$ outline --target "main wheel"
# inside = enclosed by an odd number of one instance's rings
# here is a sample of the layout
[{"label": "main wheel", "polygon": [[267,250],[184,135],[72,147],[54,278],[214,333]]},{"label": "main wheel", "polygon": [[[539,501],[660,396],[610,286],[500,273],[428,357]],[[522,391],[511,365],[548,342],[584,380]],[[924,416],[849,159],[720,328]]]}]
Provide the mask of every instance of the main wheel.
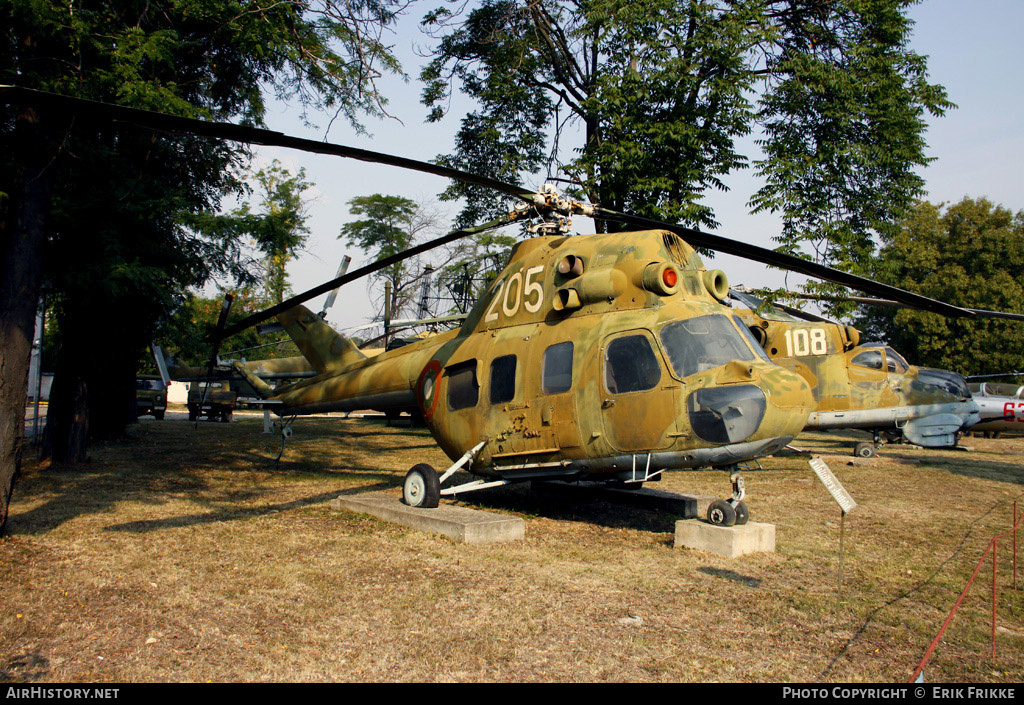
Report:
[{"label": "main wheel", "polygon": [[865,458],[875,457],[877,450],[875,443],[864,442],[860,442],[855,445],[854,451],[854,455],[858,457]]},{"label": "main wheel", "polygon": [[439,505],[440,493],[440,484],[437,472],[429,464],[417,464],[407,472],[403,486],[403,500],[408,506],[422,508],[435,508]]},{"label": "main wheel", "polygon": [[730,527],[736,524],[737,519],[737,515],[736,511],[731,504],[724,500],[715,500],[709,507],[707,514],[707,518],[708,522],[714,525]]},{"label": "main wheel", "polygon": [[749,510],[744,501],[740,501],[735,504],[734,508],[736,515],[735,525],[739,526],[747,523],[749,519]]}]

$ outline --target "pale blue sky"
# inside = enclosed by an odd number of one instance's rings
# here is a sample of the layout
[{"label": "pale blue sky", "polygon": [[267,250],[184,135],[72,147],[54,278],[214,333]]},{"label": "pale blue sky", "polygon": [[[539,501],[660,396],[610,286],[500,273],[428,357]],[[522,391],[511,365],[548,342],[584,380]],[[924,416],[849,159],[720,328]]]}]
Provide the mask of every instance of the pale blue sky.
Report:
[{"label": "pale blue sky", "polygon": [[[927,183],[928,200],[954,202],[966,196],[983,197],[1017,211],[1024,208],[1024,197],[1021,193],[1024,128],[1022,124],[1024,84],[1018,35],[1024,26],[1024,0],[926,0],[910,10],[916,24],[911,47],[929,57],[930,80],[945,86],[957,109],[931,121],[926,137],[934,162],[922,171]],[[378,192],[431,202],[446,185],[444,179],[382,166],[263,147],[258,152],[261,160],[279,159],[294,172],[302,165],[316,188],[308,222],[313,232],[304,255],[289,268],[293,288],[297,293],[333,277],[340,258],[347,253],[354,257],[353,267],[360,265],[361,252],[346,250],[343,241],[335,239],[342,223],[349,219],[346,203],[351,198]],[[402,120],[368,124],[372,138],[357,135],[346,125],[336,122],[327,137],[330,141],[425,160],[449,150],[461,115],[456,109],[442,124],[425,124],[425,109],[419,105],[419,85],[415,79],[422,61],[412,51],[426,42],[417,32],[415,19],[423,12],[414,5],[412,14],[392,40],[412,80],[406,85],[390,80],[386,85],[393,114]],[[709,197],[721,224],[714,232],[770,248],[779,223],[770,215],[750,216],[744,203],[759,186],[749,169],[726,180],[732,191]],[[725,270],[731,282],[757,286],[792,286],[803,281],[737,258],[718,255],[707,265]],[[343,291],[329,319],[338,329],[365,322],[371,314],[364,283],[353,283]],[[269,128],[322,140],[325,131],[303,127],[295,109],[280,106],[267,117]],[[326,126],[328,118],[314,120]],[[442,205],[454,214],[455,206]]]}]

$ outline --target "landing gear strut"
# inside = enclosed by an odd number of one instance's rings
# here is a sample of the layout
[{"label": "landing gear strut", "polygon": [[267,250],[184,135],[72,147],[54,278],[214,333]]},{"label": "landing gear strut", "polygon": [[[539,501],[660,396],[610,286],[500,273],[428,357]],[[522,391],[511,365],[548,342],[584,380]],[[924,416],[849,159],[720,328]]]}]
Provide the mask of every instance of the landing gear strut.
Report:
[{"label": "landing gear strut", "polygon": [[730,474],[733,490],[732,497],[728,500],[716,500],[708,507],[707,518],[708,522],[714,525],[729,527],[736,525],[745,525],[749,519],[749,509],[743,500],[745,496],[745,487],[743,478],[739,473],[739,468],[733,467]]}]

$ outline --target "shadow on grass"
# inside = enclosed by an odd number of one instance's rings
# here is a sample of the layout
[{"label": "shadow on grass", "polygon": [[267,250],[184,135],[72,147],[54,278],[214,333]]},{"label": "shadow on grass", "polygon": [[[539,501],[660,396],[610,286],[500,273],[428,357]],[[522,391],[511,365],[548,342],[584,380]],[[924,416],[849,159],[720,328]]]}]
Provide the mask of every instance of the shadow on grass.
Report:
[{"label": "shadow on grass", "polygon": [[136,533],[146,533],[159,530],[225,522],[254,518],[284,511],[303,508],[328,501],[340,495],[354,494],[392,488],[394,484],[381,482],[374,485],[322,493],[301,499],[264,506],[247,508],[223,508],[209,513],[188,515],[155,520],[146,520],[114,525],[105,527],[105,531]]},{"label": "shadow on grass", "polygon": [[[8,528],[11,534],[33,535],[45,534],[78,517],[115,512],[117,505],[125,502],[158,505],[185,498],[211,512],[156,523],[152,528],[241,518],[293,507],[291,502],[248,510],[236,506],[280,490],[277,481],[263,487],[263,480],[350,480],[373,483],[358,490],[393,488],[402,482],[399,474],[360,462],[345,434],[322,434],[323,439],[294,446],[291,456],[276,464],[274,439],[252,432],[256,424],[235,423],[195,428],[191,425],[155,422],[131,428],[123,440],[92,444],[89,461],[76,466],[62,466],[28,462],[25,475],[16,487]],[[225,481],[224,474],[253,475],[257,483]],[[122,525],[107,530],[149,530],[143,522]],[[27,502],[36,505],[24,511],[19,507]],[[339,489],[324,496],[329,499],[343,491]],[[321,433],[330,426],[318,424]],[[325,500],[311,497],[308,503]],[[304,506],[303,499],[293,506]]]},{"label": "shadow on grass", "polygon": [[746,585],[755,588],[761,586],[762,580],[749,576],[742,575],[731,570],[722,569],[707,567],[700,567],[697,571],[714,577],[721,578]]},{"label": "shadow on grass", "polygon": [[[0,683],[20,683],[41,681],[49,675],[50,665],[48,660],[38,649],[34,649],[29,652],[12,658],[0,667]],[[11,697],[9,692],[7,697]]]},{"label": "shadow on grass", "polygon": [[457,501],[482,509],[492,509],[562,521],[577,522],[619,529],[632,529],[662,534],[666,533],[674,535],[675,523],[681,517],[664,510],[617,502],[591,488],[566,486],[556,492],[532,490],[529,483],[520,483],[459,496]]},{"label": "shadow on grass", "polygon": [[[920,461],[918,467],[925,469],[933,469],[981,479],[1024,485],[1024,469],[1018,462],[998,460],[998,455],[1006,450],[959,450],[922,448],[903,444],[895,444],[890,446],[881,446],[875,462],[881,463],[908,460]],[[793,456],[820,454],[825,455],[853,456],[849,451],[851,442],[870,438],[857,436],[855,432],[838,432],[828,434],[820,433],[800,437],[792,444],[806,451]],[[961,445],[970,446],[973,439],[965,438]]]}]

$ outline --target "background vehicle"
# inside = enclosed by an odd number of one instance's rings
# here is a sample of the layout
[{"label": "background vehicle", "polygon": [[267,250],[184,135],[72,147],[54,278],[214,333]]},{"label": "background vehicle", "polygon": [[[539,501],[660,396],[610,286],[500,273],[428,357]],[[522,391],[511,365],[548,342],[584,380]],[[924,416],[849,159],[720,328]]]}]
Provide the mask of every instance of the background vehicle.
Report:
[{"label": "background vehicle", "polygon": [[163,420],[166,411],[167,401],[166,388],[161,378],[157,376],[137,376],[136,381],[136,407],[138,416],[151,415],[158,420]]},{"label": "background vehicle", "polygon": [[193,382],[189,392],[188,401],[189,421],[195,421],[202,416],[206,416],[210,420],[220,419],[223,423],[231,420],[237,399],[237,393],[231,389],[229,382],[225,381]]}]

